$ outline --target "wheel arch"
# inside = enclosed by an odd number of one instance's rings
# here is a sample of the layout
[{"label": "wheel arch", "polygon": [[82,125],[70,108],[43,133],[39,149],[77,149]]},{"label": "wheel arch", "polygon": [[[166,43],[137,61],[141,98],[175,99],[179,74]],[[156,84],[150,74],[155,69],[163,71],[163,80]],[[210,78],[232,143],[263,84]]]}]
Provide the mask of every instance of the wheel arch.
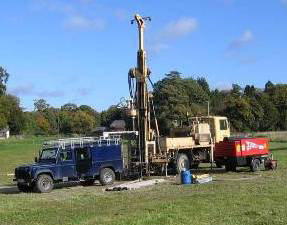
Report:
[{"label": "wheel arch", "polygon": [[115,174],[116,173],[119,171],[116,171],[113,165],[109,164],[105,164],[101,166],[99,170],[99,172],[104,169],[107,168],[109,168],[113,170]]},{"label": "wheel arch", "polygon": [[55,178],[52,172],[53,171],[47,170],[42,170],[38,172],[37,172],[34,177],[34,181],[35,180],[41,175],[46,174],[44,175],[49,175],[53,180],[54,182],[55,180]]}]

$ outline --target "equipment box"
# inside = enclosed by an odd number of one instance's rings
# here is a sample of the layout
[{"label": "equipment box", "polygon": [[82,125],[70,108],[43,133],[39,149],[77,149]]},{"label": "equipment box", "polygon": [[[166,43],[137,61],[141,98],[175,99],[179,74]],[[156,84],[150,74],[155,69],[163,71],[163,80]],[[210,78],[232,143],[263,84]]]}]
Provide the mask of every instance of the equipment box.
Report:
[{"label": "equipment box", "polygon": [[264,164],[266,167],[265,162],[272,160],[272,157],[269,150],[269,142],[267,138],[238,138],[234,139],[228,139],[215,144],[214,158],[216,163],[219,168],[224,164],[227,171],[235,171],[237,166],[249,166],[252,171],[256,171],[260,169],[260,164]]}]

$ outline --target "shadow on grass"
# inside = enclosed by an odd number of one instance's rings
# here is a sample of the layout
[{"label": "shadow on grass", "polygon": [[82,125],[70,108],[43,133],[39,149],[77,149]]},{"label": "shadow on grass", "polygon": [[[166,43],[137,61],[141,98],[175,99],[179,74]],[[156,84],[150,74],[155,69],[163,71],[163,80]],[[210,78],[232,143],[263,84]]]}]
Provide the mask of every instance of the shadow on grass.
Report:
[{"label": "shadow on grass", "polygon": [[4,186],[6,187],[0,187],[0,194],[18,194],[20,193],[17,187],[18,186],[10,186],[12,187],[8,186]]},{"label": "shadow on grass", "polygon": [[193,169],[190,171],[194,174],[202,174],[206,173],[211,174],[217,174],[234,173],[243,173],[250,172],[250,171],[249,167],[237,167],[236,171],[230,172],[232,171],[228,172],[224,169],[226,168],[205,168]]},{"label": "shadow on grass", "polygon": [[278,151],[287,150],[287,148],[285,147],[281,147],[279,148],[275,148],[271,149],[271,152],[276,151]]},{"label": "shadow on grass", "polygon": [[[6,186],[0,187],[0,195],[18,194],[22,193],[24,192],[20,192],[17,186],[13,185],[8,185],[10,186]],[[63,189],[67,189],[67,190],[74,187],[81,186],[80,182],[67,182],[69,183],[65,183],[55,184],[54,189],[58,189],[56,190]],[[97,183],[96,182],[93,186],[97,187],[102,186],[101,184]],[[26,193],[30,193],[32,192],[28,192]],[[89,187],[91,187],[90,185]]]},{"label": "shadow on grass", "polygon": [[221,174],[226,173],[226,170],[223,168],[212,168],[214,169],[208,168],[200,168],[196,169],[191,169],[191,173],[196,174],[201,174],[205,173],[214,174]]}]

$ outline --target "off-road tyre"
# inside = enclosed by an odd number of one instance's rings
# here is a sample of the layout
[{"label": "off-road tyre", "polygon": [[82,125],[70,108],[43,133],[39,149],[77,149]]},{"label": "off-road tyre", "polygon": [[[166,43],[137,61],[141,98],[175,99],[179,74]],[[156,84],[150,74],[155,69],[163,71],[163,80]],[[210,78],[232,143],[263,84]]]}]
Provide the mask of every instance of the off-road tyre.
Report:
[{"label": "off-road tyre", "polygon": [[191,165],[191,169],[198,169],[199,168],[200,162],[192,162]]},{"label": "off-road tyre", "polygon": [[185,170],[189,170],[190,168],[190,161],[187,155],[183,153],[179,153],[176,159],[175,164],[176,173],[180,174],[181,172],[181,171]]},{"label": "off-road tyre", "polygon": [[86,179],[88,180],[80,181],[80,182],[82,186],[90,186],[94,185],[95,179]]},{"label": "off-road tyre", "polygon": [[51,176],[46,174],[42,174],[38,176],[35,182],[34,187],[35,192],[42,193],[48,193],[52,191],[54,187],[54,182]]},{"label": "off-road tyre", "polygon": [[32,192],[33,188],[30,186],[23,184],[17,183],[17,186],[20,192],[26,192],[24,193],[31,192]]},{"label": "off-road tyre", "polygon": [[223,165],[221,163],[217,162],[215,162],[217,168],[223,168]]},{"label": "off-road tyre", "polygon": [[115,179],[115,172],[110,168],[103,168],[102,170],[101,168],[100,175],[100,182],[103,186],[108,185],[110,185],[114,183]]},{"label": "off-road tyre", "polygon": [[250,168],[252,172],[256,172],[260,170],[260,160],[258,159],[254,159],[251,161]]},{"label": "off-road tyre", "polygon": [[232,172],[236,172],[236,165],[235,165],[231,163],[227,163],[226,165],[225,163],[225,169],[227,172],[232,171]]}]

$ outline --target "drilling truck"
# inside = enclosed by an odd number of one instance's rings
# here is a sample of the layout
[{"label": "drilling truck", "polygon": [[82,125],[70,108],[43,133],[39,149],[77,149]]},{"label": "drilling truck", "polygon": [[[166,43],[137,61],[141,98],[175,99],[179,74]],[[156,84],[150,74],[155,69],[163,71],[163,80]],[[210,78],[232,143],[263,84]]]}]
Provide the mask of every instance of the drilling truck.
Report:
[{"label": "drilling truck", "polygon": [[[200,162],[213,162],[213,152],[215,143],[221,141],[225,138],[230,136],[230,129],[228,121],[226,117],[211,116],[201,117],[192,117],[188,119],[188,126],[183,127],[179,127],[172,129],[168,137],[160,137],[158,124],[153,102],[153,94],[148,92],[148,81],[152,84],[150,77],[151,71],[147,66],[146,57],[146,52],[144,48],[144,30],[146,21],[151,21],[150,17],[141,17],[137,13],[131,23],[137,22],[139,37],[139,46],[137,54],[137,67],[130,69],[128,76],[130,96],[126,107],[127,113],[132,119],[133,123],[133,130],[138,132],[136,139],[136,143],[131,150],[130,168],[138,168],[141,176],[144,173],[152,173],[158,171],[166,171],[171,168],[176,172],[193,167],[197,168]],[[152,128],[151,124],[155,126]]]}]

